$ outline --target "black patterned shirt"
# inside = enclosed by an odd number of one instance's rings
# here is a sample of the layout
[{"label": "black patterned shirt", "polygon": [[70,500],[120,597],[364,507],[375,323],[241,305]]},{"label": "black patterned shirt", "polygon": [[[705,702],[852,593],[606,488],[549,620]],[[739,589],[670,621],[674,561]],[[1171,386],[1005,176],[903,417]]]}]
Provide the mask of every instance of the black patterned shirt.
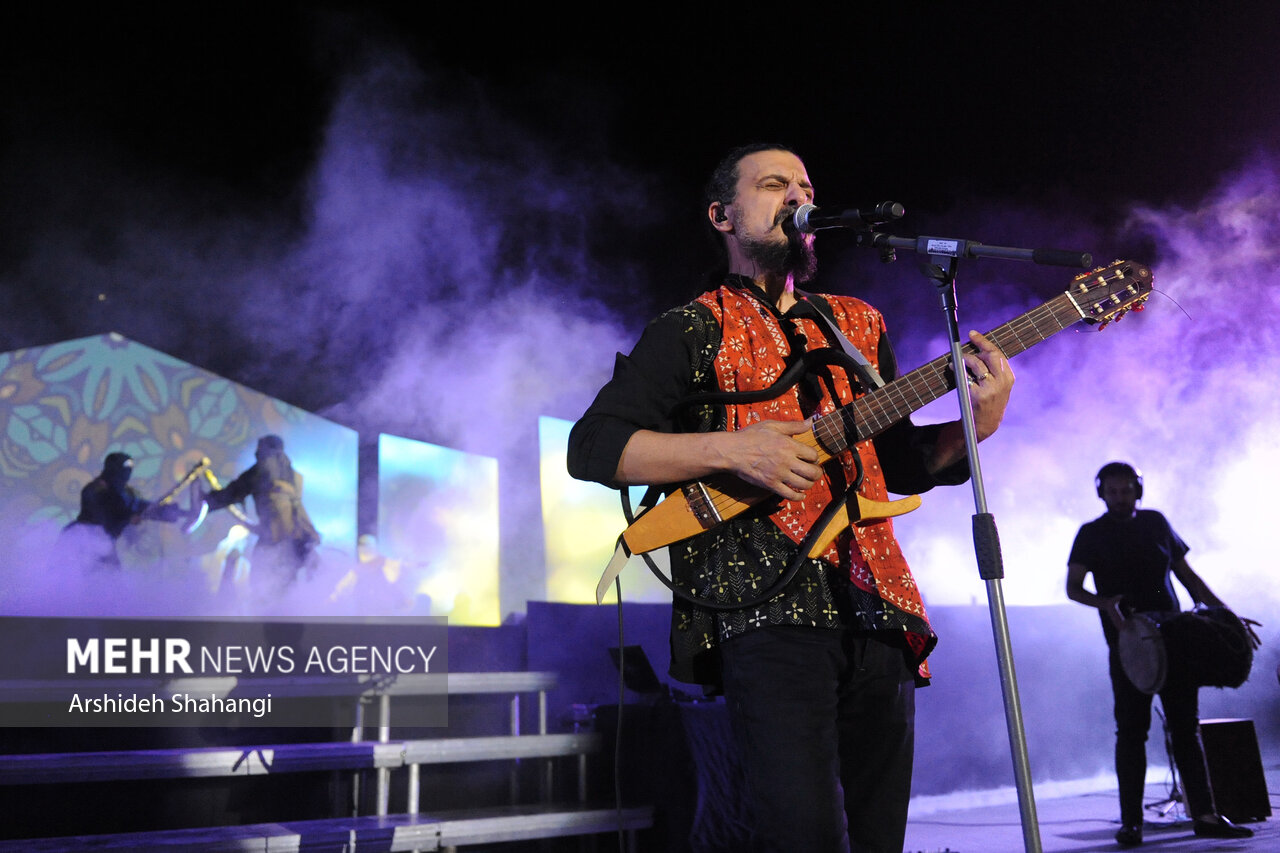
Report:
[{"label": "black patterned shirt", "polygon": [[[613,377],[570,433],[568,465],[572,476],[611,485],[625,444],[636,431],[687,432],[724,429],[724,406],[713,403],[679,407],[687,395],[717,390],[714,363],[721,344],[720,328],[706,306],[692,303],[665,313],[650,324],[629,356],[618,355]],[[844,569],[817,559],[803,559],[793,579],[768,600],[736,609],[716,610],[675,597],[673,603],[671,675],[681,681],[709,685],[719,683],[718,646],[723,641],[763,625],[790,625],[933,634],[927,623],[853,586]],[[679,588],[719,603],[751,602],[770,590],[796,558],[798,547],[762,513],[748,511],[704,533],[670,545],[672,582]],[[964,462],[931,476],[925,466],[937,437],[938,425],[916,426],[907,418],[875,438],[874,444],[889,490],[901,494],[922,493],[937,484],[962,483],[968,476]],[[877,352],[881,375],[888,382],[896,377],[896,362],[887,336],[881,336]],[[762,292],[747,280],[731,276],[730,284],[748,289],[765,303]]]}]

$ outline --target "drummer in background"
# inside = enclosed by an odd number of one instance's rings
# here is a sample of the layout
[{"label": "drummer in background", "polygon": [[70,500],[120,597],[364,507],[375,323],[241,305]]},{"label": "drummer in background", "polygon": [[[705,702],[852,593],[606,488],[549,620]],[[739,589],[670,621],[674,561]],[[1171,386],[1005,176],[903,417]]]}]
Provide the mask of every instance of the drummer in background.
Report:
[{"label": "drummer in background", "polygon": [[[1123,847],[1142,844],[1144,790],[1146,770],[1145,745],[1150,727],[1152,696],[1135,688],[1122,669],[1118,640],[1121,625],[1134,612],[1172,612],[1180,609],[1171,581],[1171,574],[1177,577],[1196,603],[1217,607],[1225,606],[1184,559],[1188,548],[1159,511],[1136,508],[1143,492],[1143,481],[1136,468],[1124,462],[1111,462],[1100,469],[1095,479],[1097,493],[1108,509],[1102,516],[1081,526],[1069,556],[1066,592],[1071,600],[1099,609],[1108,648],[1116,725],[1115,763],[1118,780],[1122,825],[1115,838]],[[1198,731],[1198,685],[1174,683],[1171,677],[1159,692],[1173,746],[1174,759],[1182,777],[1189,814],[1193,816],[1195,835],[1216,838],[1246,838],[1254,833],[1217,814]],[[1091,572],[1096,593],[1085,590],[1084,580]]]}]

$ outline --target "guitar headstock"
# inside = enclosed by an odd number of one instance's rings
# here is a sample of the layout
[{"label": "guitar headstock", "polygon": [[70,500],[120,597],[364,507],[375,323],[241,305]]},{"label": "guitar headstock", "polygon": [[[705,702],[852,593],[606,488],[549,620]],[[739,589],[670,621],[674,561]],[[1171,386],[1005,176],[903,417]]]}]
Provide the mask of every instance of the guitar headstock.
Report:
[{"label": "guitar headstock", "polygon": [[1153,286],[1153,276],[1150,267],[1133,261],[1118,260],[1105,267],[1100,267],[1075,277],[1066,293],[1080,313],[1085,322],[1098,325],[1099,330],[1111,322],[1117,321],[1130,310],[1142,310]]}]

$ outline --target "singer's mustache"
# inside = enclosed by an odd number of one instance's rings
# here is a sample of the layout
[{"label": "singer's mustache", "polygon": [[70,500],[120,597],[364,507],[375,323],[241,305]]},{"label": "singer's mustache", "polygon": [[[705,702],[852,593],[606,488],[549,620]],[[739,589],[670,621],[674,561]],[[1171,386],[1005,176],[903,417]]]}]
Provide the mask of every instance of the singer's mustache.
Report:
[{"label": "singer's mustache", "polygon": [[780,226],[783,233],[789,238],[804,238],[811,241],[814,235],[801,232],[797,227],[795,218],[797,212],[797,208],[784,208],[776,218],[775,226]]},{"label": "singer's mustache", "polygon": [[782,210],[775,219],[775,227],[780,225],[785,232],[790,233],[795,230],[795,226],[794,219],[796,210],[788,207]]}]

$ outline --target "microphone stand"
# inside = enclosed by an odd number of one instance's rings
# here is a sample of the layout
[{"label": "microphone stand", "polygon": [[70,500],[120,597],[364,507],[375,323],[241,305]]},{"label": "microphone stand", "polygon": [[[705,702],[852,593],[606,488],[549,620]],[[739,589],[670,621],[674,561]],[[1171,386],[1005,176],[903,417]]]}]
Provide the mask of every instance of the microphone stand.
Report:
[{"label": "microphone stand", "polygon": [[934,280],[946,321],[951,356],[974,495],[975,511],[972,523],[975,553],[980,576],[986,583],[992,628],[996,646],[1008,734],[1012,753],[1025,850],[1034,853],[1042,851],[1029,761],[1001,580],[1004,574],[994,516],[988,512],[977,447],[978,443],[968,381],[960,343],[955,283],[960,259],[987,257],[1014,260],[1029,260],[1043,264],[1088,268],[1093,261],[1087,253],[1047,249],[1024,249],[988,246],[969,240],[927,237],[911,238],[892,237],[868,227],[855,229],[858,245],[879,250],[883,261],[895,261],[898,248],[928,256],[930,262],[922,264],[924,275]]}]

